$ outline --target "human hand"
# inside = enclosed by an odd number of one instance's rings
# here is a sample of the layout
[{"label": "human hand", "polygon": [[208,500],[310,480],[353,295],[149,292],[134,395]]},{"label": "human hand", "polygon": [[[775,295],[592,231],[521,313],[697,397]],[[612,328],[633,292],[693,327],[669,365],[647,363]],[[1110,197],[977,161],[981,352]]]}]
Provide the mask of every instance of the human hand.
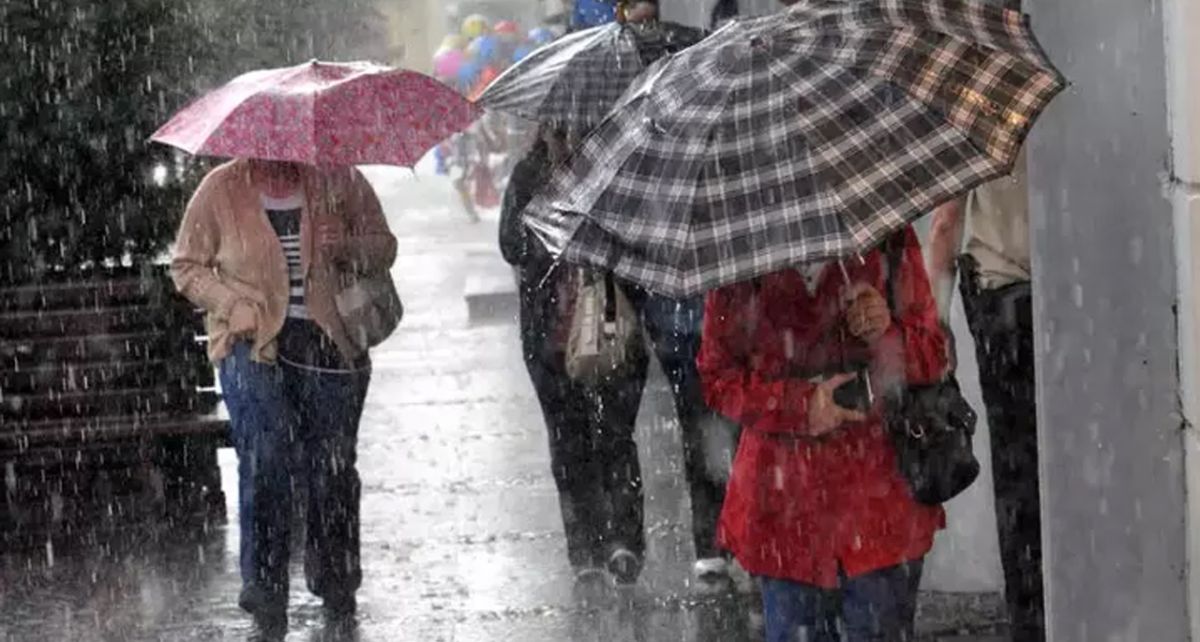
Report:
[{"label": "human hand", "polygon": [[258,324],[258,309],[255,304],[244,299],[240,299],[232,307],[228,321],[228,332],[235,337],[251,336],[256,332]]},{"label": "human hand", "polygon": [[808,431],[811,436],[817,437],[825,435],[838,429],[844,424],[866,421],[867,417],[865,413],[839,406],[834,400],[834,391],[841,386],[858,378],[858,373],[845,373],[833,376],[818,384],[811,394],[808,407]]},{"label": "human hand", "polygon": [[854,284],[846,297],[852,302],[846,312],[846,318],[847,328],[852,335],[868,343],[873,343],[883,336],[890,327],[892,322],[890,309],[886,300],[880,292],[872,286],[864,283]]}]

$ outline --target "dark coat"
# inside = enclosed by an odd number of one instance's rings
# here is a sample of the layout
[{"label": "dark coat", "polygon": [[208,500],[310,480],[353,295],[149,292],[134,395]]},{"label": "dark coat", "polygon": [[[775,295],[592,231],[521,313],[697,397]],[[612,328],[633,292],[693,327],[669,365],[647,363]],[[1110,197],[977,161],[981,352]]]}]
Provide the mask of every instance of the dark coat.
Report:
[{"label": "dark coat", "polygon": [[499,231],[499,244],[504,260],[518,269],[521,310],[521,334],[525,358],[557,362],[560,358],[561,347],[555,339],[562,315],[559,310],[560,282],[569,271],[555,265],[554,259],[523,222],[522,213],[539,188],[550,178],[551,166],[547,146],[540,140],[514,168],[502,201]]},{"label": "dark coat", "polygon": [[550,161],[546,145],[539,140],[523,158],[515,165],[502,201],[499,228],[499,244],[504,260],[517,268],[538,267],[532,263],[549,263],[553,260],[536,239],[532,238],[522,219],[524,209],[532,199],[538,188],[548,180],[550,173]]}]

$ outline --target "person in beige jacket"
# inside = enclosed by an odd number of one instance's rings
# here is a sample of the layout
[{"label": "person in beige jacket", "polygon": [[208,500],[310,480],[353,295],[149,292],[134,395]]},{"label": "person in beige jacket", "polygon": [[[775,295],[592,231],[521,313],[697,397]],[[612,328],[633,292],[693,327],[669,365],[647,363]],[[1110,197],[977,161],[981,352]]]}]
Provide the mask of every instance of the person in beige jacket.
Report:
[{"label": "person in beige jacket", "polygon": [[240,568],[244,584],[238,603],[264,626],[286,626],[289,547],[293,482],[308,484],[305,570],[309,589],[323,600],[331,617],[352,614],[361,577],[359,550],[359,478],[355,467],[357,427],[370,377],[370,362],[365,348],[351,341],[333,299],[348,276],[386,273],[395,259],[396,241],[388,229],[378,199],[365,179],[353,168],[320,169],[290,163],[242,159],[219,166],[206,176],[188,205],[177,237],[171,275],[182,295],[205,309],[211,360],[218,365],[239,464]]}]

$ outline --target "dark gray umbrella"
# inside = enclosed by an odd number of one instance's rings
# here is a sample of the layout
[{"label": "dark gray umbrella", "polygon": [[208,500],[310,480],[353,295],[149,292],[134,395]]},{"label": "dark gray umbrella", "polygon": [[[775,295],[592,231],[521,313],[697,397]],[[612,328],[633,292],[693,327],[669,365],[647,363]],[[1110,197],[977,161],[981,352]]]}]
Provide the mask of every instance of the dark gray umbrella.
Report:
[{"label": "dark gray umbrella", "polygon": [[703,34],[698,30],[665,21],[641,24],[609,24],[569,34],[536,50],[507,70],[492,82],[478,98],[477,103],[487,108],[510,113],[533,120],[591,127],[598,124],[633,81],[653,60],[698,42]]},{"label": "dark gray umbrella", "polygon": [[567,261],[598,265],[665,295],[688,295],[802,263],[839,258],[866,251],[915,217],[985,181],[1008,172],[1035,118],[1066,83],[1039,48],[1024,15],[976,0],[812,0],[778,16],[733,23],[642,76],[547,189],[526,209],[526,223]]}]

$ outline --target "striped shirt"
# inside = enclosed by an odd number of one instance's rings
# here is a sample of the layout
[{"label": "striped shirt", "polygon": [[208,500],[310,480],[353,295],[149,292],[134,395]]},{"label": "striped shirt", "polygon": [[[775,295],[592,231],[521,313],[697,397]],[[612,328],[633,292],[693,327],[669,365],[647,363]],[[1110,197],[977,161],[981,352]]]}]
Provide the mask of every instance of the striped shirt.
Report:
[{"label": "striped shirt", "polygon": [[279,238],[287,265],[289,280],[289,301],[287,312],[289,318],[310,319],[305,302],[304,276],[301,259],[300,238],[301,215],[304,203],[301,193],[296,193],[279,199],[262,193],[261,201],[271,224]]},{"label": "striped shirt", "polygon": [[283,198],[276,198],[261,193],[260,199],[272,227],[279,238],[287,266],[289,282],[289,301],[284,325],[278,337],[278,354],[281,362],[299,368],[334,373],[348,373],[361,371],[370,367],[369,359],[365,355],[349,368],[328,335],[311,320],[305,301],[305,278],[301,258],[300,229],[304,202],[302,194],[296,193]]}]

